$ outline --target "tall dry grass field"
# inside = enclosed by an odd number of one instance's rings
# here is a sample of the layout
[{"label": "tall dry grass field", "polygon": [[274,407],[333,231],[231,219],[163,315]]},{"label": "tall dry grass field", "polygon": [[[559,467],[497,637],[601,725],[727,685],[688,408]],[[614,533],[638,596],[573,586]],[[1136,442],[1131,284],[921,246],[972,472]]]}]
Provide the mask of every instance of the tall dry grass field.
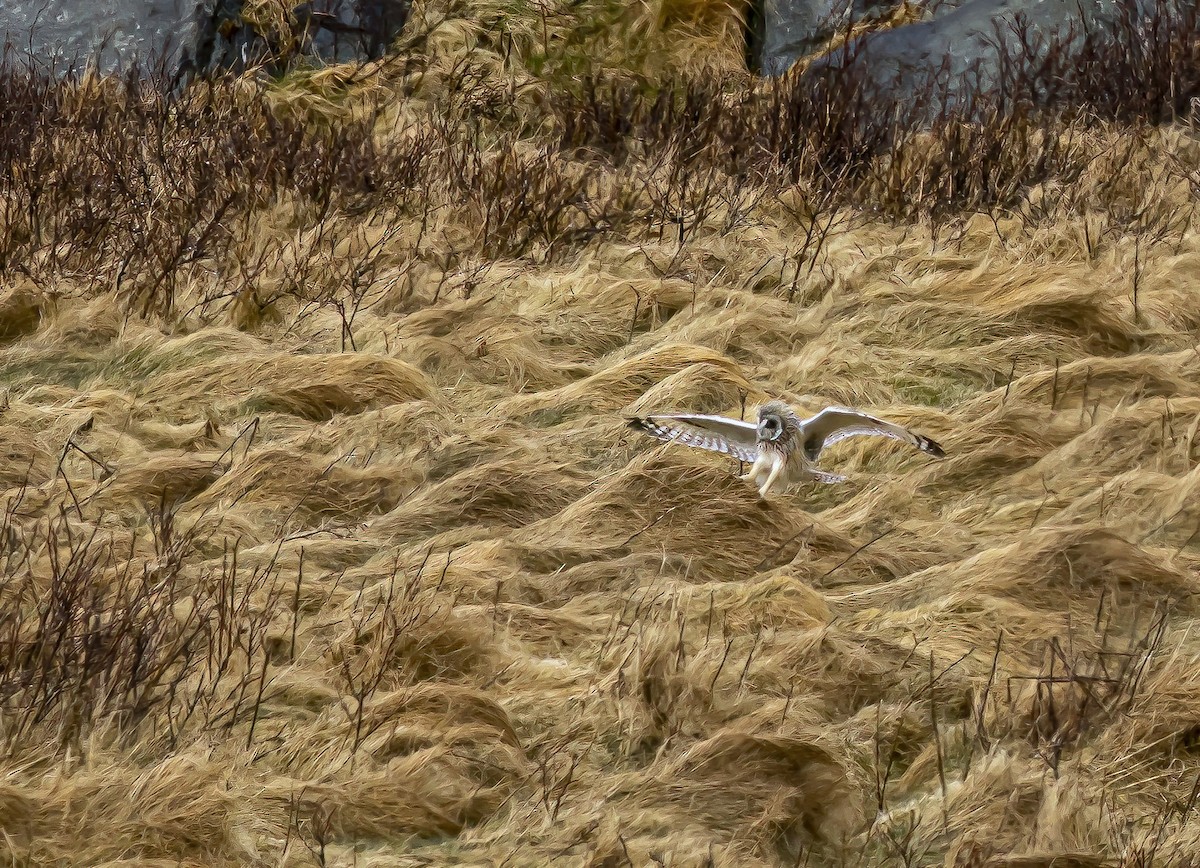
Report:
[{"label": "tall dry grass field", "polygon": [[[1200,134],[1180,112],[1198,92],[1195,33],[1169,34],[1151,64],[1100,54],[1078,70],[1069,110],[993,112],[972,126],[943,120],[924,132],[872,122],[889,114],[850,88],[755,83],[739,70],[738,9],[658,0],[645,4],[441,4],[416,7],[397,60],[370,66],[194,83],[169,99],[128,81],[51,82],[8,68],[0,77],[0,382],[0,557],[0,853],[10,865],[517,865],[1186,866],[1200,853],[1200,602]],[[744,413],[775,396],[807,409],[847,403],[914,427],[946,445],[941,462],[874,437],[840,443],[822,463],[852,480],[761,500],[727,459],[637,437],[622,417],[651,410]],[[1112,111],[1110,70],[1124,68],[1154,124]]]}]

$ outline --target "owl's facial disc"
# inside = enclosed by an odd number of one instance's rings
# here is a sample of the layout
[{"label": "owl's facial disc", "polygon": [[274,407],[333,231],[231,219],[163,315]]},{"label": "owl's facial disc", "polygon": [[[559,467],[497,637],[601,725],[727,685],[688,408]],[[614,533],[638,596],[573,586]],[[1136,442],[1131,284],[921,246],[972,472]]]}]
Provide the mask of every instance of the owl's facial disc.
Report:
[{"label": "owl's facial disc", "polygon": [[783,424],[780,416],[773,414],[765,414],[760,417],[757,432],[757,436],[760,441],[772,442],[777,440],[783,435]]}]

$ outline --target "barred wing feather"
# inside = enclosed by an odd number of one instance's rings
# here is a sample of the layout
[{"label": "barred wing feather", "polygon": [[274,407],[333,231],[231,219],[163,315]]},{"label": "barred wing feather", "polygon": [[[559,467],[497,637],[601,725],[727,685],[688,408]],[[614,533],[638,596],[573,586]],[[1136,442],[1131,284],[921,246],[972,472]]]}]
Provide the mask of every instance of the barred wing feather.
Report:
[{"label": "barred wing feather", "polygon": [[756,426],[752,423],[719,416],[689,414],[685,415],[657,415],[630,419],[628,423],[630,428],[644,432],[657,439],[669,442],[674,441],[685,445],[730,455],[744,462],[754,462],[758,455]]},{"label": "barred wing feather", "polygon": [[903,427],[852,409],[840,407],[830,407],[803,422],[805,450],[811,455],[830,445],[852,436],[883,436],[902,441],[936,457],[945,457],[944,449],[932,439]]}]

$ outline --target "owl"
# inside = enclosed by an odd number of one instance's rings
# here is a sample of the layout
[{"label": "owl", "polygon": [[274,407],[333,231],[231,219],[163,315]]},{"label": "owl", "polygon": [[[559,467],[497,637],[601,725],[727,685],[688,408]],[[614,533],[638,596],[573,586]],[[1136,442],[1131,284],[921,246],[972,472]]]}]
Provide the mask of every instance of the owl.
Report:
[{"label": "owl", "polygon": [[629,427],[661,440],[728,454],[752,466],[740,479],[753,481],[764,499],[773,488],[784,491],[796,482],[811,480],[831,484],[845,481],[846,477],[816,469],[815,463],[824,448],[845,438],[860,435],[884,436],[905,442],[935,457],[945,457],[943,448],[931,439],[900,426],[849,408],[832,406],[807,419],[801,419],[785,402],[776,400],[760,406],[757,424],[721,416],[688,414],[635,417],[628,421]]}]

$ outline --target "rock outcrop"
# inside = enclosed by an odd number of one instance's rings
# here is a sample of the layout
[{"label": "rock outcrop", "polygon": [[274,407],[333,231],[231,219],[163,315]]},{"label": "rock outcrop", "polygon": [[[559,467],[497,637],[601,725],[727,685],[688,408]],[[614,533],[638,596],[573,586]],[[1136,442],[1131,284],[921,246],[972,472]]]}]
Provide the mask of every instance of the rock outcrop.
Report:
[{"label": "rock outcrop", "polygon": [[34,2],[0,2],[0,43],[7,43],[10,59],[58,74],[77,72],[90,65],[105,73],[121,73],[135,65],[175,79],[201,71],[238,70],[264,60],[309,58],[334,63],[381,56],[406,24],[410,0],[311,0],[293,7],[289,22],[258,21],[262,8],[251,0],[108,0],[104,3],[75,0],[38,0]]},{"label": "rock outcrop", "polygon": [[403,27],[409,12],[410,0],[314,0],[294,6],[286,30],[275,23],[256,22],[247,12],[245,0],[215,0],[202,22],[195,49],[188,65],[196,71],[227,69],[239,71],[252,64],[304,57],[330,62],[380,58]]},{"label": "rock outcrop", "polygon": [[[1102,57],[1105,45],[1119,46],[1114,56],[1136,57],[1137,52],[1161,51],[1174,36],[1197,28],[1196,4],[1187,0],[967,0],[955,6],[950,3],[926,10],[926,19],[889,29],[874,30],[815,60],[804,73],[810,76],[844,73],[846,81],[873,89],[883,102],[900,111],[918,106],[926,116],[1012,96],[1017,89],[1024,89],[1023,96],[1041,97],[1052,103],[1071,87],[1071,74]],[[800,55],[788,50],[768,57],[764,50],[763,73],[781,75]],[[765,45],[782,44],[783,35],[771,43],[772,19],[769,6],[764,8]],[[788,45],[800,45],[804,38],[794,28],[783,27]],[[822,33],[814,30],[809,39],[821,38]]]},{"label": "rock outcrop", "polygon": [[890,0],[762,0],[753,3],[748,28],[748,60],[751,68],[769,76],[781,75],[798,59],[813,54],[831,37],[851,21],[871,20],[892,13],[895,3]]},{"label": "rock outcrop", "polygon": [[106,73],[122,71],[137,63],[148,69],[159,65],[173,71],[193,48],[201,29],[204,0],[106,0],[102,2],[83,2],[79,0],[16,0],[12,2],[0,2],[0,43],[6,44],[10,60],[57,74],[77,72],[91,65]]}]

